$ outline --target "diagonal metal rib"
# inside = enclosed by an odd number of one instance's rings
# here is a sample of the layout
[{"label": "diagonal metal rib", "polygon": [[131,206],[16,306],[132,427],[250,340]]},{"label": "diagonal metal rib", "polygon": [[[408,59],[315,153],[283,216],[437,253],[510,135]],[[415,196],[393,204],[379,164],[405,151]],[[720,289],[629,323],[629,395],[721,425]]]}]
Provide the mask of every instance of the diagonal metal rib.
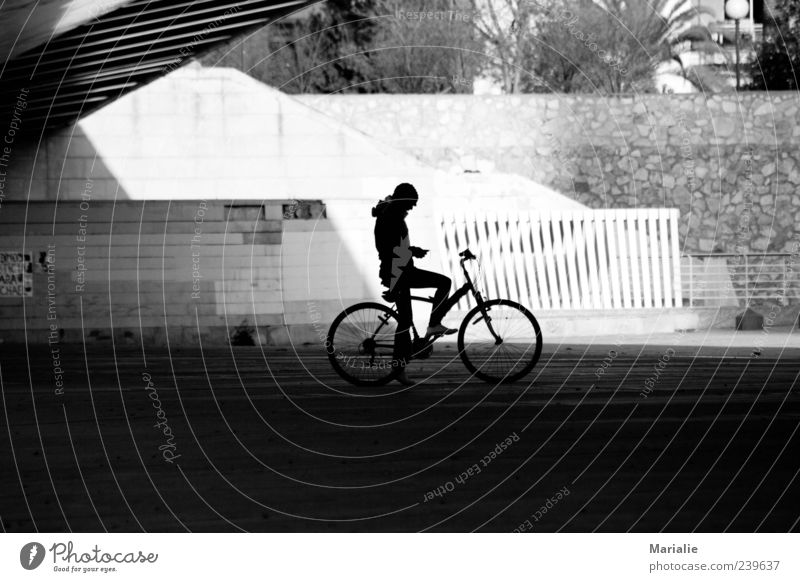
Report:
[{"label": "diagonal metal rib", "polygon": [[134,0],[128,4],[61,35],[39,47],[13,58],[0,69],[0,119],[11,119],[21,88],[29,90],[18,139],[33,140],[44,131],[66,125],[126,93],[163,75],[190,59],[234,38],[312,3],[308,0],[272,1],[268,0],[220,1],[208,0],[173,2],[166,0]]}]

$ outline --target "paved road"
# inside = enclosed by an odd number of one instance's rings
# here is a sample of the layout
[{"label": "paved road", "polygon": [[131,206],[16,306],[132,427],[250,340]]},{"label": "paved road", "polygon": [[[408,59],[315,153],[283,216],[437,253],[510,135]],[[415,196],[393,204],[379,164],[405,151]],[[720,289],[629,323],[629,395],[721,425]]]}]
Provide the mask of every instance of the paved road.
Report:
[{"label": "paved road", "polygon": [[[0,416],[0,522],[6,531],[474,531],[657,531],[797,531],[800,515],[799,350],[766,349],[756,358],[750,349],[684,347],[676,346],[549,346],[528,381],[498,388],[470,378],[450,347],[445,347],[411,372],[424,383],[408,390],[398,384],[379,391],[358,390],[337,379],[318,350],[244,348],[200,350],[90,347],[61,346],[56,362],[48,347],[3,346],[0,356],[3,410]],[[55,363],[63,370],[63,394],[56,393]]]}]

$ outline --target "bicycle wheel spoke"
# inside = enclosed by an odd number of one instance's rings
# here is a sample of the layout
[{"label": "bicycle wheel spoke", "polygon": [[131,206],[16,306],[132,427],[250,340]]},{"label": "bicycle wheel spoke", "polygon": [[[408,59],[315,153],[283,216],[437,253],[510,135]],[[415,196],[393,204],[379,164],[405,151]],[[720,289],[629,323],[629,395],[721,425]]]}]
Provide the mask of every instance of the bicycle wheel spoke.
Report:
[{"label": "bicycle wheel spoke", "polygon": [[492,300],[484,305],[487,317],[480,309],[473,310],[468,316],[459,339],[459,346],[462,358],[469,369],[485,380],[500,381],[522,377],[529,372],[538,359],[541,348],[541,336],[534,318],[524,308],[513,302],[505,300]]},{"label": "bicycle wheel spoke", "polygon": [[342,312],[332,324],[330,334],[334,350],[334,354],[329,354],[329,358],[335,371],[346,380],[357,385],[376,385],[384,383],[390,379],[396,370],[390,366],[393,358],[395,331],[397,326],[395,316],[389,308],[376,304],[358,304]]}]

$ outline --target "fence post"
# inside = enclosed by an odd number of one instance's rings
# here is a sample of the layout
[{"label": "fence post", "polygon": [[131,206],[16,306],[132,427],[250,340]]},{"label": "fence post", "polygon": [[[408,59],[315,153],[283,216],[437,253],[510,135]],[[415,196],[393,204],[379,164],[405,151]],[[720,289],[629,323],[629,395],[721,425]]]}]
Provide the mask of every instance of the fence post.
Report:
[{"label": "fence post", "polygon": [[787,300],[787,258],[784,256],[782,261],[783,267],[782,277],[783,281],[781,298],[780,305],[783,306],[787,305],[788,301]]},{"label": "fence post", "polygon": [[748,254],[744,254],[745,264],[745,294],[746,308],[750,308],[750,300],[749,277]]},{"label": "fence post", "polygon": [[690,307],[693,307],[694,301],[693,278],[693,260],[691,255],[688,255],[689,267],[689,299]]}]

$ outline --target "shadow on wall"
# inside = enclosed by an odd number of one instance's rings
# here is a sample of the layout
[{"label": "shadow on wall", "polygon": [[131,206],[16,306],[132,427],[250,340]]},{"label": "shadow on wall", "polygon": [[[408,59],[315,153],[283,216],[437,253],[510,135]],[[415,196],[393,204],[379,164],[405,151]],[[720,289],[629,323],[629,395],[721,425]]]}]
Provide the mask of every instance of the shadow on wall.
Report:
[{"label": "shadow on wall", "polygon": [[[12,149],[2,182],[4,198],[0,198],[0,251],[8,253],[7,274],[16,276],[19,268],[31,270],[32,293],[24,297],[10,288],[0,295],[0,340],[41,343],[54,339],[66,342],[97,341],[151,345],[225,344],[232,336],[238,344],[299,342],[322,345],[329,321],[346,305],[379,295],[370,209],[376,199],[333,200],[326,210],[321,201],[287,200],[145,200],[148,181],[164,181],[164,172],[147,164],[155,152],[144,152],[131,168],[128,158],[116,158],[109,164],[80,124],[50,135],[41,147],[18,144]],[[109,165],[136,179],[124,187]],[[28,267],[11,265],[11,257],[24,251]],[[430,229],[426,222],[417,231]]]},{"label": "shadow on wall", "polygon": [[[328,313],[368,296],[362,258],[350,255],[351,239],[336,231],[320,201],[106,201],[89,199],[54,202],[6,201],[0,208],[0,339],[7,342],[50,343],[106,342],[110,345],[194,345],[318,343],[322,349]],[[299,336],[291,337],[287,326],[294,326]]]},{"label": "shadow on wall", "polygon": [[89,202],[96,200],[123,200],[131,198],[84,130],[78,124],[50,135],[41,144],[21,143],[11,143],[6,167],[0,169],[5,171],[5,176],[0,176],[3,196],[0,200],[72,200]]},{"label": "shadow on wall", "polygon": [[[284,220],[281,269],[284,297],[285,328],[274,331],[268,343],[324,346],[329,326],[338,313],[350,305],[362,301],[382,302],[381,293],[386,290],[380,285],[378,274],[379,264],[373,236],[374,220],[370,211],[377,201],[377,195],[375,201],[355,200],[335,200],[324,206],[325,216],[321,220],[313,205],[310,220]],[[434,258],[438,252],[432,215],[433,201],[428,200],[416,216],[408,216],[409,227],[415,244],[430,249]],[[428,267],[439,271],[435,257]],[[426,315],[420,312],[420,319]]]}]

